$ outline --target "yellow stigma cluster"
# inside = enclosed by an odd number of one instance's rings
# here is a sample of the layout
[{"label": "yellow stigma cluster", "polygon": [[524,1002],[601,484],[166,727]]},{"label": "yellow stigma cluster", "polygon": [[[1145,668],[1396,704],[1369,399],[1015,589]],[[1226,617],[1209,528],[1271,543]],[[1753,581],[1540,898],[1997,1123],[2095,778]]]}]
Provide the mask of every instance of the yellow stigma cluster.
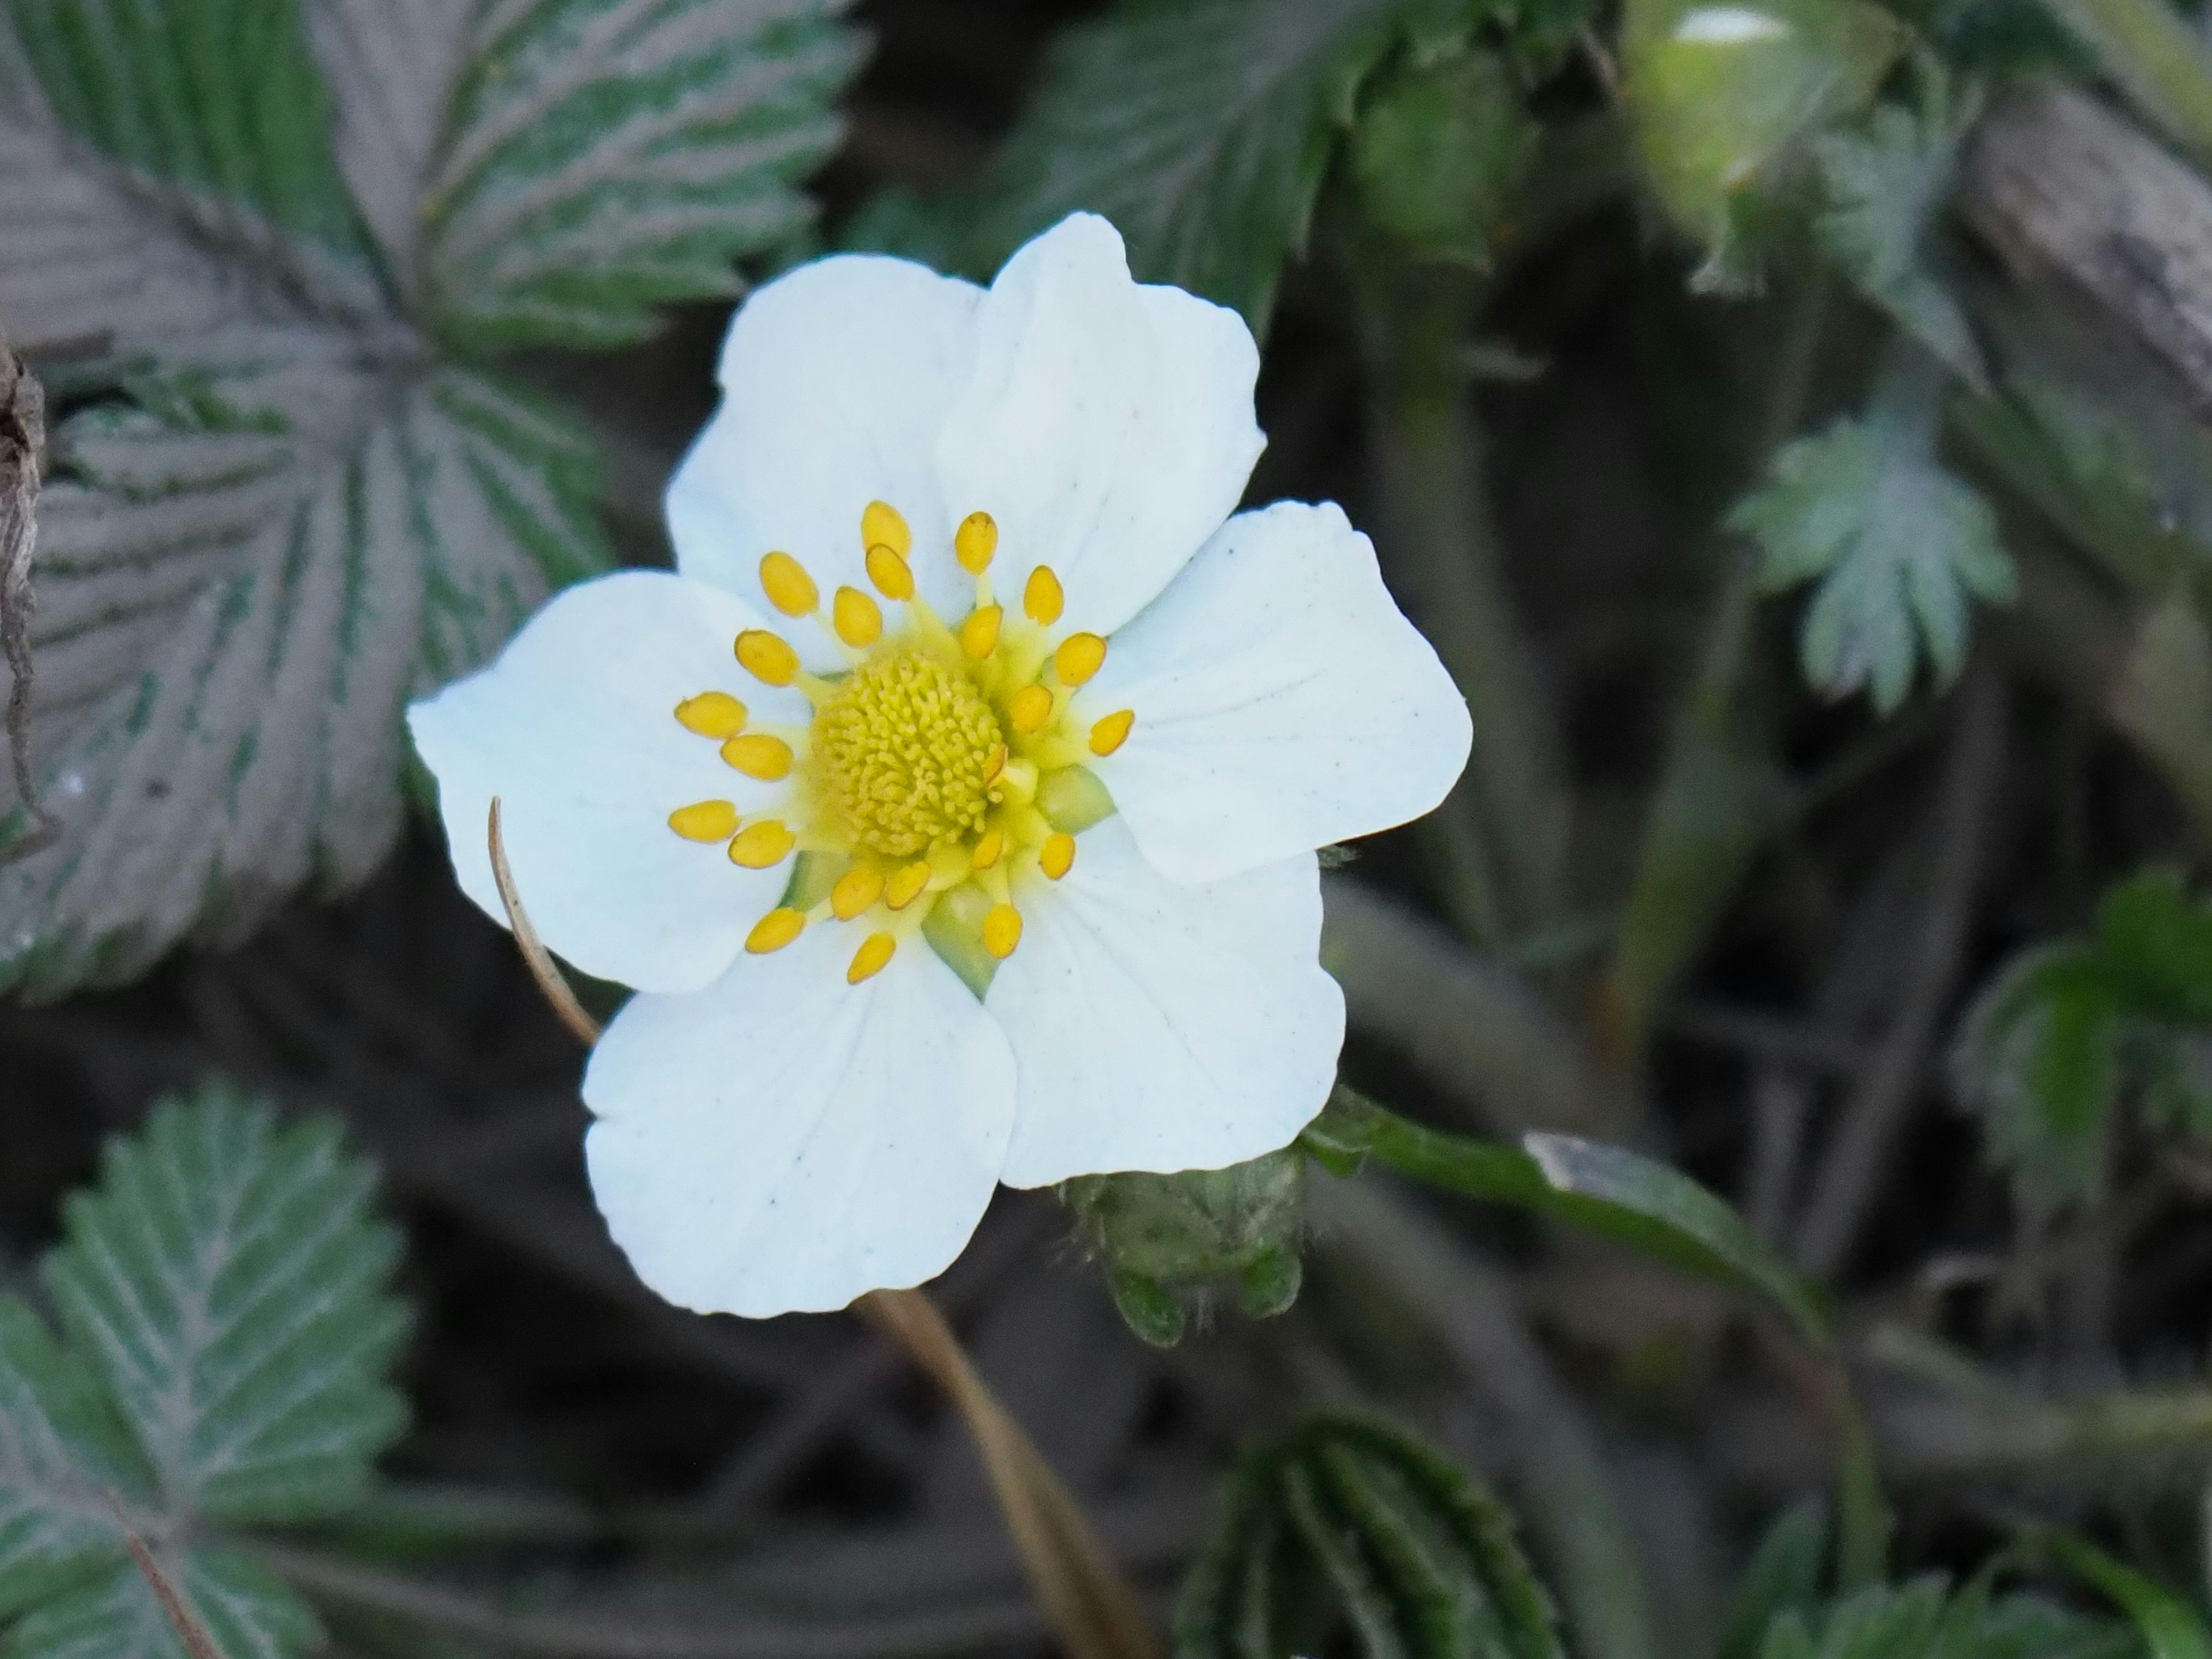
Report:
[{"label": "yellow stigma cluster", "polygon": [[1135,717],[1132,709],[1077,710],[1079,695],[1104,665],[1109,644],[1098,635],[1060,629],[1066,596],[1056,573],[1040,564],[1025,579],[1018,614],[995,600],[988,572],[999,549],[999,526],[987,512],[968,514],[945,550],[975,581],[974,604],[957,624],[940,620],[916,590],[912,529],[891,505],[874,501],[860,517],[862,567],[874,594],[839,586],[824,611],[820,586],[792,553],[772,550],[760,560],[761,590],[773,610],[794,621],[812,617],[847,663],[842,672],[808,673],[793,645],[774,629],[747,629],[732,641],[737,665],[763,685],[796,687],[814,706],[805,726],[758,726],[740,698],[716,689],[684,699],[673,712],[684,729],[718,743],[722,761],[745,777],[785,787],[769,811],[743,815],[730,800],[690,802],[669,813],[670,830],[690,842],[722,845],[732,863],[765,870],[795,858],[783,900],[753,927],[745,948],[757,954],[783,949],[816,921],[861,923],[847,978],[856,985],[880,972],[917,930],[980,995],[994,966],[1018,949],[1024,928],[1017,896],[1024,883],[1061,880],[1077,861],[1077,835],[1114,809],[1089,765],[1126,741]]},{"label": "yellow stigma cluster", "polygon": [[811,763],[819,769],[819,789],[857,848],[892,859],[911,859],[938,844],[981,832],[990,804],[986,790],[1007,758],[998,724],[989,706],[966,677],[921,648],[895,648],[866,659],[836,686],[816,715],[811,732]]}]

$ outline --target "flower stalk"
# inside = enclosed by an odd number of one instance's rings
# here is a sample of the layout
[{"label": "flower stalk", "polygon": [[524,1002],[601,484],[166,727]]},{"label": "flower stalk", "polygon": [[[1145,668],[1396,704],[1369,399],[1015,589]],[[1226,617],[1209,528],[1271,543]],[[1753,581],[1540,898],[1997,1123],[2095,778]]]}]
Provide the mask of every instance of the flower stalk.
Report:
[{"label": "flower stalk", "polygon": [[[860,1297],[854,1309],[891,1340],[945,1392],[965,1421],[1035,1595],[1072,1659],[1158,1659],[1161,1650],[1141,1601],[1075,1500],[1020,1425],[981,1378],[939,1310],[919,1290],[878,1290]],[[598,1042],[603,1029],[583,1007],[532,926],[514,884],[501,833],[500,801],[492,799],[486,830],[492,868],[520,952],[538,988],[563,1025],[587,1046]]]}]

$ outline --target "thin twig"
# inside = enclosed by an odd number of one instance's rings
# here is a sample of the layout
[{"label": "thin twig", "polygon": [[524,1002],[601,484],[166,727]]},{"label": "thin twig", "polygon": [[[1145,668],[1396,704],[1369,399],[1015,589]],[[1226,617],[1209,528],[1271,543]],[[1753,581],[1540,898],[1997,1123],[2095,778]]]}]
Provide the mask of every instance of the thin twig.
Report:
[{"label": "thin twig", "polygon": [[1899,1127],[1911,1101],[1958,975],[1982,871],[1986,864],[1988,822],[2002,769],[2006,720],[2004,686],[1992,673],[1970,677],[1961,693],[1960,720],[1943,784],[1936,823],[1936,857],[1920,928],[1905,974],[1896,1014],[1846,1104],[1814,1189],[1795,1252],[1802,1266],[1824,1276],[1837,1271],[1857,1239]]},{"label": "thin twig", "polygon": [[0,852],[0,864],[22,858],[53,842],[61,827],[40,799],[33,775],[29,727],[33,674],[28,623],[35,603],[30,574],[36,538],[36,507],[46,458],[43,394],[39,383],[0,335],[0,651],[3,651],[11,682],[4,719],[14,779],[22,809],[35,827]]},{"label": "thin twig", "polygon": [[[854,1308],[893,1339],[943,1389],[965,1419],[1036,1597],[1072,1659],[1156,1659],[1161,1650],[1142,1604],[1073,1498],[1025,1432],[985,1383],[935,1305],[921,1291],[909,1290],[871,1291]],[[498,799],[493,799],[488,817],[488,842],[494,874],[516,941],[538,987],[568,1028],[586,1043],[597,1042],[601,1029],[577,1000],[526,914],[505,855]]]},{"label": "thin twig", "polygon": [[[225,1659],[221,1650],[137,1532],[125,1522],[123,1535],[126,1549],[191,1659]],[[125,1520],[121,1502],[112,1494],[110,1499],[119,1522]]]}]

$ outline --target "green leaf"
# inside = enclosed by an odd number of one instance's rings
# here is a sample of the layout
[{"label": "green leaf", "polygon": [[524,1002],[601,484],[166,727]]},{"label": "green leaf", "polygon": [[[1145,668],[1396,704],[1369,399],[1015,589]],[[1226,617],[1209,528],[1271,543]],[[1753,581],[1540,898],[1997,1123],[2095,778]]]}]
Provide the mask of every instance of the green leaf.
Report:
[{"label": "green leaf", "polygon": [[1711,289],[1741,289],[1755,280],[1756,260],[1742,242],[1741,210],[1747,198],[1793,159],[1802,139],[1863,106],[1872,96],[1902,44],[1903,30],[1888,11],[1857,0],[1759,0],[1756,4],[1713,3],[1707,0],[1631,0],[1625,11],[1621,46],[1625,94],[1644,169],[1663,212],[1706,252],[1692,286]]},{"label": "green leaf", "polygon": [[1905,700],[1923,650],[1937,678],[1950,678],[1964,661],[1970,626],[1970,598],[2007,602],[2015,590],[2012,562],[1998,541],[1996,515],[1977,490],[1942,467],[1934,455],[1941,395],[1922,362],[1887,379],[1867,415],[1840,419],[1817,435],[1793,441],[1776,454],[1767,483],[1730,512],[1729,526],[1755,538],[1763,551],[1761,583],[1771,593],[1818,577],[1820,586],[1803,622],[1800,656],[1808,681],[1833,696],[1868,688],[1879,711],[1891,713]]},{"label": "green leaf", "polygon": [[[0,0],[0,324],[15,340],[70,344],[68,385],[112,395],[61,426],[43,507],[35,620],[40,784],[64,826],[59,842],[0,870],[0,988],[48,995],[131,977],[183,938],[234,938],[302,884],[342,889],[376,866],[400,827],[404,704],[483,662],[553,589],[608,564],[592,448],[574,421],[467,356],[526,341],[597,346],[647,332],[652,304],[732,291],[732,258],[786,238],[803,213],[791,180],[821,158],[835,134],[828,100],[852,64],[852,40],[821,0],[562,0],[496,8],[419,0],[323,0],[304,11],[296,0]],[[0,816],[0,849],[33,828],[21,811]]]},{"label": "green leaf", "polygon": [[2032,1537],[2061,1565],[2106,1595],[2125,1613],[2140,1635],[2151,1659],[2212,1659],[2212,1636],[2197,1613],[2181,1598],[2073,1531],[2059,1528],[2038,1528]]},{"label": "green leaf", "polygon": [[406,1410],[386,1376],[407,1328],[405,1310],[387,1291],[399,1247],[395,1233],[369,1216],[374,1171],[344,1150],[336,1127],[325,1121],[281,1126],[269,1104],[209,1084],[190,1098],[161,1103],[136,1136],[110,1144],[99,1186],[67,1201],[64,1241],[45,1263],[45,1281],[72,1341],[99,1374],[134,1431],[169,1510],[241,1521],[296,1519],[334,1514],[365,1491],[372,1462],[403,1430]]},{"label": "green leaf", "polygon": [[450,134],[427,174],[422,278],[430,315],[471,341],[586,347],[623,343],[655,331],[653,306],[738,292],[733,260],[784,241],[810,222],[811,205],[794,186],[830,153],[840,133],[830,104],[859,62],[858,43],[820,0],[546,0],[491,13],[481,28],[448,117]]},{"label": "green leaf", "polygon": [[[312,1609],[265,1570],[234,1553],[200,1550],[179,1559],[163,1559],[163,1569],[226,1659],[287,1659],[321,1645],[324,1632]],[[189,1659],[185,1648],[137,1567],[127,1562],[99,1583],[39,1608],[16,1625],[3,1650],[5,1659]]]},{"label": "green leaf", "polygon": [[1528,1135],[1522,1149],[1432,1130],[1407,1120],[1340,1085],[1316,1124],[1324,1138],[1336,1149],[1356,1146],[1400,1172],[1451,1191],[1556,1218],[1775,1304],[1816,1345],[1827,1342],[1827,1316],[1820,1292],[1758,1237],[1726,1202],[1677,1170],[1623,1149],[1557,1135]]},{"label": "green leaf", "polygon": [[1765,1634],[1784,1614],[1809,1609],[1819,1597],[1828,1543],[1829,1525],[1826,1504],[1817,1499],[1805,1499],[1789,1509],[1770,1526],[1732,1589],[1712,1659],[1759,1659]]},{"label": "green leaf", "polygon": [[2123,1659],[2128,1650],[2124,1634],[2107,1621],[2084,1619],[2033,1595],[1994,1595],[1981,1578],[1954,1595],[1942,1576],[1926,1576],[1906,1583],[1868,1585],[1821,1607],[1787,1611],[1769,1628],[1759,1659]]},{"label": "green leaf", "polygon": [[[1171,283],[1237,309],[1263,334],[1283,264],[1304,244],[1316,195],[1340,131],[1350,123],[1360,84],[1389,49],[1401,20],[1437,9],[1432,0],[1196,0],[1183,6],[1133,5],[1069,30],[1051,48],[1030,107],[983,181],[971,234],[969,267],[987,275],[1022,242],[1073,210],[1090,209],[1111,219],[1127,241],[1132,268],[1142,280]],[[1473,19],[1474,5],[1448,7]]]},{"label": "green leaf", "polygon": [[1348,1413],[1313,1417],[1283,1438],[1245,1455],[1224,1486],[1221,1520],[1186,1584],[1176,1616],[1177,1659],[1280,1659],[1308,1607],[1300,1593],[1321,1582],[1332,1590],[1370,1659],[1562,1659],[1551,1605],[1516,1543],[1512,1519],[1480,1486],[1418,1438],[1382,1420]]},{"label": "green leaf", "polygon": [[1475,50],[1454,52],[1432,64],[1412,63],[1382,76],[1364,101],[1351,147],[1349,172],[1364,219],[1413,258],[1457,263],[1481,271],[1490,268],[1493,238],[1542,136],[1510,65],[1501,53]]},{"label": "green leaf", "polygon": [[1860,290],[1975,390],[1986,386],[1986,368],[1968,318],[1929,250],[1935,228],[1948,207],[1966,134],[1980,112],[1978,95],[1954,98],[1945,71],[1932,56],[1919,59],[1921,99],[1917,111],[1887,104],[1877,107],[1858,130],[1832,130],[1814,140],[1829,204],[1815,227],[1824,249]]},{"label": "green leaf", "polygon": [[0,1620],[12,1616],[126,1559],[111,1493],[140,1494],[149,1485],[128,1436],[95,1381],[75,1355],[59,1346],[37,1313],[10,1297],[0,1300]]}]

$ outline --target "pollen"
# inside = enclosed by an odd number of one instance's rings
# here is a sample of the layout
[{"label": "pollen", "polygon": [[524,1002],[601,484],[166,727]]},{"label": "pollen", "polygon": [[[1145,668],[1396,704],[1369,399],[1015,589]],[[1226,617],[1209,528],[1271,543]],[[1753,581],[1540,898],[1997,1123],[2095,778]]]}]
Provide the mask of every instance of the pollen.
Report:
[{"label": "pollen", "polygon": [[882,630],[882,612],[873,599],[854,587],[839,586],[833,599],[833,625],[837,636],[846,645],[855,649],[866,648],[878,638]]},{"label": "pollen", "polygon": [[1089,738],[1089,745],[1093,754],[1102,757],[1112,755],[1126,740],[1132,728],[1135,716],[1133,709],[1123,709],[1102,718],[1092,726]]},{"label": "pollen", "polygon": [[712,738],[726,738],[742,731],[749,715],[746,706],[732,696],[719,691],[708,691],[683,701],[674,709],[675,719],[688,730],[698,735]]},{"label": "pollen", "polygon": [[1053,694],[1042,685],[1030,684],[1019,688],[1009,702],[1009,719],[1016,732],[1023,735],[1033,734],[1042,728],[1051,717],[1054,706]]},{"label": "pollen", "polygon": [[866,568],[870,580],[878,591],[893,600],[904,601],[912,599],[915,589],[912,571],[905,558],[887,543],[876,543],[867,548],[865,559]]},{"label": "pollen", "polygon": [[1039,850],[1040,867],[1047,877],[1056,881],[1066,875],[1075,861],[1077,848],[1074,837],[1064,832],[1055,832],[1047,837]]},{"label": "pollen", "polygon": [[887,546],[902,561],[910,556],[912,546],[912,532],[906,520],[897,510],[883,501],[871,501],[863,512],[860,530],[864,547]]},{"label": "pollen", "polygon": [[1020,912],[1009,903],[1000,902],[985,915],[981,928],[982,943],[993,958],[1003,960],[1011,956],[1019,943],[1024,930]]},{"label": "pollen", "polygon": [[736,830],[739,817],[733,803],[722,800],[706,800],[677,809],[668,816],[670,828],[684,839],[704,843],[726,842]]},{"label": "pollen", "polygon": [[771,604],[784,615],[796,618],[813,613],[819,603],[818,587],[798,561],[786,551],[770,551],[761,559],[759,572],[763,589]]},{"label": "pollen", "polygon": [[861,850],[888,860],[915,860],[937,843],[965,837],[981,830],[990,804],[987,792],[993,758],[1002,744],[1002,733],[990,708],[964,676],[927,651],[911,647],[880,653],[839,681],[816,715],[809,750],[817,794],[842,821],[849,842]]},{"label": "pollen", "polygon": [[797,939],[805,926],[805,917],[802,913],[789,908],[780,907],[765,914],[749,933],[744,948],[750,954],[767,954],[784,948]]},{"label": "pollen", "polygon": [[1080,686],[1095,676],[1106,660],[1107,641],[1096,633],[1080,632],[1069,635],[1057,648],[1053,658],[1054,672],[1062,683],[1069,686]]},{"label": "pollen", "polygon": [[729,845],[730,860],[744,867],[763,869],[773,866],[790,854],[795,842],[795,836],[787,825],[776,819],[759,819],[738,834]]},{"label": "pollen", "polygon": [[856,985],[880,973],[893,957],[896,946],[896,939],[889,933],[878,932],[869,935],[856,951],[847,972],[848,983]]},{"label": "pollen", "polygon": [[977,871],[988,871],[995,866],[1004,852],[1005,838],[1002,831],[994,829],[986,832],[976,843],[973,855],[973,867]]},{"label": "pollen", "polygon": [[831,891],[830,902],[832,913],[841,921],[849,921],[872,907],[883,894],[886,882],[881,871],[871,865],[856,865],[838,879]]},{"label": "pollen", "polygon": [[1024,611],[1030,619],[1042,626],[1048,627],[1058,621],[1065,608],[1065,596],[1061,582],[1049,567],[1039,564],[1030,574],[1024,586]]},{"label": "pollen", "polygon": [[723,744],[720,752],[725,763],[746,775],[763,781],[778,781],[789,775],[794,760],[791,746],[781,738],[761,732],[733,736]]},{"label": "pollen", "polygon": [[998,646],[1003,619],[1003,607],[994,605],[976,609],[961,624],[958,637],[963,653],[972,660],[980,662],[988,659]]},{"label": "pollen", "polygon": [[980,575],[988,568],[994,555],[998,541],[998,526],[989,513],[976,511],[963,519],[955,532],[955,552],[959,563],[972,574]]},{"label": "pollen", "polygon": [[800,666],[797,653],[791,646],[774,632],[760,629],[748,629],[738,635],[734,646],[736,658],[745,669],[764,683],[777,686],[789,686],[796,680]]}]

